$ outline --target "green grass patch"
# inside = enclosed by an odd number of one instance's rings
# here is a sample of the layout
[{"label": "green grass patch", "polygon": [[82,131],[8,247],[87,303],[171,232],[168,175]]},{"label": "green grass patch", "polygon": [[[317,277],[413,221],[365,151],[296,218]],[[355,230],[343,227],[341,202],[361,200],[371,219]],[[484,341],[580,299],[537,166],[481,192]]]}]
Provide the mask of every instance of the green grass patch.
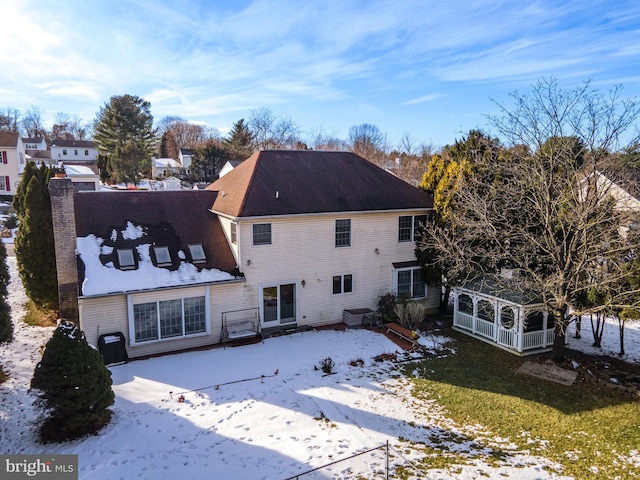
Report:
[{"label": "green grass patch", "polygon": [[43,327],[56,326],[59,315],[57,311],[44,309],[39,307],[30,300],[25,304],[26,310],[26,314],[22,321],[31,326],[39,326]]},{"label": "green grass patch", "polygon": [[[545,457],[562,465],[564,474],[582,479],[595,478],[640,478],[640,466],[626,459],[640,450],[640,397],[580,382],[569,387],[515,373],[525,360],[495,347],[456,332],[450,332],[456,341],[456,354],[441,358],[436,358],[405,366],[406,375],[417,372],[421,378],[415,378],[413,393],[416,397],[434,399],[447,410],[447,415],[460,425],[480,425],[489,430],[490,435],[507,438],[523,450]],[[495,452],[502,458],[504,452]]]}]

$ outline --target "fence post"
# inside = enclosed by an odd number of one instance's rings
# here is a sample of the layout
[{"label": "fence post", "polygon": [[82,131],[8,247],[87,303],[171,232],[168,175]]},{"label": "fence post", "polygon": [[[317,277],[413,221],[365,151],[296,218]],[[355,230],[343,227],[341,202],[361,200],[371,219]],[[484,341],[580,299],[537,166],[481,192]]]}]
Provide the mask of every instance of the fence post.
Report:
[{"label": "fence post", "polygon": [[389,442],[387,439],[386,444],[386,480],[389,480]]}]

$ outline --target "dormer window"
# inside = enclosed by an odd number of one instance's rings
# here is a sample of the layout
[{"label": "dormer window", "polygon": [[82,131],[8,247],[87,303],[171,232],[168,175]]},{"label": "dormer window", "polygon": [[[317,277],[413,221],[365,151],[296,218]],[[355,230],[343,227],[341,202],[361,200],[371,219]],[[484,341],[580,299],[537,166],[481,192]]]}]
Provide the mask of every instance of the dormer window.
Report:
[{"label": "dormer window", "polygon": [[154,251],[156,259],[157,266],[162,267],[167,266],[171,266],[172,263],[168,247],[164,246],[154,246]]},{"label": "dormer window", "polygon": [[206,262],[206,256],[202,246],[202,244],[189,244],[188,246],[191,258],[193,263],[202,263]]},{"label": "dormer window", "polygon": [[119,268],[122,270],[131,270],[136,268],[135,261],[132,249],[117,249]]}]

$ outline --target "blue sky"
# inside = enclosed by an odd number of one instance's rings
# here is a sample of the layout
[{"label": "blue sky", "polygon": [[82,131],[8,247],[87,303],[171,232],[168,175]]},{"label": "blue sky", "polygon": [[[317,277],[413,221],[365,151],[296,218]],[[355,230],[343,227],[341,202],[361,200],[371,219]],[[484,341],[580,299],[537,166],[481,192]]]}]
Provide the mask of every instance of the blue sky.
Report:
[{"label": "blue sky", "polygon": [[237,119],[250,117],[251,110],[268,106],[276,115],[291,118],[307,134],[320,131],[346,139],[350,125],[374,123],[394,146],[407,133],[417,142],[447,145],[473,128],[487,129],[486,115],[497,111],[493,100],[508,103],[510,91],[526,92],[541,76],[555,76],[562,86],[573,87],[590,78],[593,87],[605,91],[621,83],[624,97],[640,97],[640,4],[637,0],[593,1],[410,0],[390,1],[309,0],[195,1],[128,0],[56,1],[3,0],[0,9],[0,106],[25,110],[36,104],[48,121],[59,111],[77,115],[90,122],[111,96],[129,93],[150,100],[155,120],[170,114],[213,126],[225,133]]}]

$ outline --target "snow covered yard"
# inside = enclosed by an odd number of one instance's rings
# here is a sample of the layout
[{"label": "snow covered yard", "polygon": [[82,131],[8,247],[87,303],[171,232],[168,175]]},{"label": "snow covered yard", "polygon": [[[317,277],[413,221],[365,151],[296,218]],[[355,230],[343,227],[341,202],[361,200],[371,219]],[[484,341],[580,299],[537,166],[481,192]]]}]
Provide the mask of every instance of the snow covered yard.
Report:
[{"label": "snow covered yard", "polygon": [[[365,330],[315,331],[268,339],[263,343],[241,347],[192,352],[138,361],[111,367],[116,397],[112,422],[98,435],[63,444],[40,445],[36,442],[37,414],[27,388],[41,347],[48,339],[53,329],[39,329],[16,322],[14,343],[0,347],[0,361],[11,378],[0,386],[0,442],[2,453],[78,453],[81,478],[103,479],[164,478],[283,479],[389,442],[392,448],[392,466],[424,457],[411,446],[413,441],[456,452],[469,460],[451,471],[431,469],[419,478],[506,478],[529,479],[561,478],[552,462],[520,452],[505,439],[491,438],[490,433],[459,426],[447,418],[435,400],[418,401],[410,392],[411,384],[391,362],[375,362],[373,356],[396,351],[396,345],[382,335]],[[14,318],[21,318],[26,299],[20,287],[14,258],[8,258],[12,280],[10,299]],[[367,478],[382,470],[384,459],[379,455],[364,456],[368,464],[359,474]],[[335,361],[334,375],[325,375],[316,367],[327,355]],[[344,473],[345,466],[338,464],[326,478],[357,478],[354,473]],[[509,453],[499,461],[492,457],[486,440]],[[423,340],[427,347],[433,347],[444,339],[427,337]],[[582,341],[589,341],[585,328]],[[639,351],[628,344],[627,351]]]}]

